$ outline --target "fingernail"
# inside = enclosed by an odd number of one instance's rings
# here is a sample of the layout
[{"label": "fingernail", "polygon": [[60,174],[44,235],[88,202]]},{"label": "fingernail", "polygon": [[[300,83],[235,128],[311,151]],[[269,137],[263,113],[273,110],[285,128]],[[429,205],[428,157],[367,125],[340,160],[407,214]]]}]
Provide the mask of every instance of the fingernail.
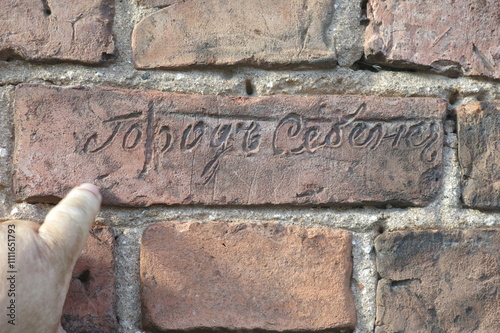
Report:
[{"label": "fingernail", "polygon": [[101,195],[99,189],[94,185],[89,183],[85,183],[81,185],[78,188],[86,190],[92,193],[99,199],[101,199]]}]

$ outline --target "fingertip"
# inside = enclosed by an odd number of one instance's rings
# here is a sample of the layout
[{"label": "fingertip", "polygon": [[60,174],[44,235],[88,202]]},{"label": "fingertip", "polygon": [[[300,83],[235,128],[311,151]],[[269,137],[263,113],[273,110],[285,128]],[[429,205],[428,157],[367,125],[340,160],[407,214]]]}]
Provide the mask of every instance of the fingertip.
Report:
[{"label": "fingertip", "polygon": [[88,191],[92,193],[100,200],[102,199],[102,197],[98,188],[94,185],[90,183],[85,183],[78,186],[79,189],[83,189]]},{"label": "fingertip", "polygon": [[44,222],[40,227],[39,232],[50,238],[52,242],[60,244],[60,248],[72,249],[68,252],[73,255],[78,256],[83,246],[89,231],[99,211],[101,203],[101,196],[98,188],[92,184],[86,183],[71,190],[47,215]]}]

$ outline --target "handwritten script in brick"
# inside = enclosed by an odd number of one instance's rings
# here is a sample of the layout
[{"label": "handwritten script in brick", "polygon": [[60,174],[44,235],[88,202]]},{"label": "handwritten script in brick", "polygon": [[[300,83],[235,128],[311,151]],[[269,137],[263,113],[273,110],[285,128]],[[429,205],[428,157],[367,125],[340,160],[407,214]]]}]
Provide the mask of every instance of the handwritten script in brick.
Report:
[{"label": "handwritten script in brick", "polygon": [[278,96],[255,98],[182,95],[161,92],[125,90],[110,88],[64,88],[30,85],[22,85],[16,89],[15,112],[16,139],[15,174],[15,189],[19,200],[49,201],[62,196],[73,186],[82,182],[95,182],[102,190],[105,204],[138,206],[158,203],[177,204],[366,204],[424,205],[431,201],[441,184],[442,162],[442,119],[445,113],[445,104],[442,100],[421,98],[386,98],[359,96]]}]

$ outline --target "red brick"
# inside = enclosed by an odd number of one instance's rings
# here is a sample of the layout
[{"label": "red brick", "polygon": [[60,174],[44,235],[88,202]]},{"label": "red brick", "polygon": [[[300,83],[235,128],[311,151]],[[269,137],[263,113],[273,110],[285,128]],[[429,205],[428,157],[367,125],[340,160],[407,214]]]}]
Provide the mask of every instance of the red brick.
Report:
[{"label": "red brick", "polygon": [[114,12],[113,1],[109,0],[83,1],[79,0],[16,0],[14,1],[2,1],[0,15],[0,60],[6,60],[20,58],[36,61],[53,61],[57,60],[72,61],[94,64],[102,62],[106,56],[114,53],[114,43],[111,30]]},{"label": "red brick", "polygon": [[276,331],[299,330],[352,329],[357,321],[350,286],[352,265],[351,258],[351,237],[348,232],[321,228],[305,229],[295,226],[286,227],[278,224],[223,223],[164,223],[148,227],[143,236],[141,246],[141,290],[144,328],[162,331],[208,328],[239,329],[259,329]]},{"label": "red brick", "polygon": [[480,102],[467,104],[457,108],[458,128],[458,152],[461,169],[463,191],[462,196],[465,204],[470,207],[486,209],[500,209],[500,134],[499,130],[500,126],[500,101],[491,101],[489,102]]},{"label": "red brick", "polygon": [[377,268],[381,278],[377,290],[377,298],[376,333],[413,332],[433,332],[488,333],[500,331],[498,289],[500,285],[500,229],[477,229],[473,230],[436,230],[392,232],[379,236],[375,242],[377,254]]},{"label": "red brick", "polygon": [[85,332],[111,333],[118,331],[118,325],[115,306],[116,302],[115,289],[114,250],[114,234],[112,230],[107,228],[97,227],[92,229],[85,248],[77,262],[74,269],[66,301],[63,309],[62,326],[68,333]]},{"label": "red brick", "polygon": [[54,197],[61,197],[72,187],[83,182],[94,182],[101,188],[106,204],[141,206],[158,203],[177,204],[324,204],[346,205],[375,204],[424,205],[433,199],[441,184],[442,119],[445,113],[446,103],[437,99],[387,98],[356,96],[277,96],[258,98],[180,95],[160,92],[103,88],[65,88],[25,85],[17,88],[15,100],[16,149],[15,158],[15,190],[18,199],[35,202],[54,201]]},{"label": "red brick", "polygon": [[365,54],[369,62],[404,68],[424,68],[451,76],[465,75],[495,78],[500,78],[500,31],[499,26],[500,0],[453,0],[437,1],[415,0],[402,1],[396,0],[370,0],[368,6],[368,17],[371,21],[366,31]]},{"label": "red brick", "polygon": [[334,0],[299,1],[279,0],[244,0],[224,1],[214,0],[198,1],[188,0],[179,2],[156,12],[140,21],[134,29],[132,37],[132,48],[135,66],[142,69],[151,68],[173,68],[197,65],[232,65],[239,64],[263,66],[317,64],[336,66],[336,57],[330,32],[334,13]]},{"label": "red brick", "polygon": [[256,98],[184,95],[142,90],[123,90],[111,88],[63,88],[29,85],[16,88],[15,101],[16,152],[15,161],[15,190],[18,200],[39,201],[54,201],[54,197],[62,197],[70,188],[83,182],[93,182],[101,188],[105,204],[140,206],[158,203],[175,204],[228,204],[239,205],[262,204],[308,204],[353,205],[369,204],[424,205],[432,201],[441,184],[442,162],[442,120],[445,114],[446,102],[430,98],[388,98],[357,96],[276,96]]}]

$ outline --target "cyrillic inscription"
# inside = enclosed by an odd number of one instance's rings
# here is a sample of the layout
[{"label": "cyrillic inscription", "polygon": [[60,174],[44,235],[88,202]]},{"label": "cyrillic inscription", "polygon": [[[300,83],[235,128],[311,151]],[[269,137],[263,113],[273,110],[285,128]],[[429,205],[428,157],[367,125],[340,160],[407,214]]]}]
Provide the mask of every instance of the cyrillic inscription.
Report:
[{"label": "cyrillic inscription", "polygon": [[61,197],[66,189],[83,181],[92,181],[102,188],[105,201],[110,204],[133,205],[198,203],[209,204],[379,204],[422,205],[430,201],[440,185],[441,170],[442,126],[445,104],[437,99],[411,99],[350,96],[319,96],[315,97],[283,96],[248,98],[179,95],[167,93],[96,88],[74,89],[24,85],[16,90],[16,120],[18,153],[16,159],[16,188],[19,199],[43,201],[50,197]]}]

